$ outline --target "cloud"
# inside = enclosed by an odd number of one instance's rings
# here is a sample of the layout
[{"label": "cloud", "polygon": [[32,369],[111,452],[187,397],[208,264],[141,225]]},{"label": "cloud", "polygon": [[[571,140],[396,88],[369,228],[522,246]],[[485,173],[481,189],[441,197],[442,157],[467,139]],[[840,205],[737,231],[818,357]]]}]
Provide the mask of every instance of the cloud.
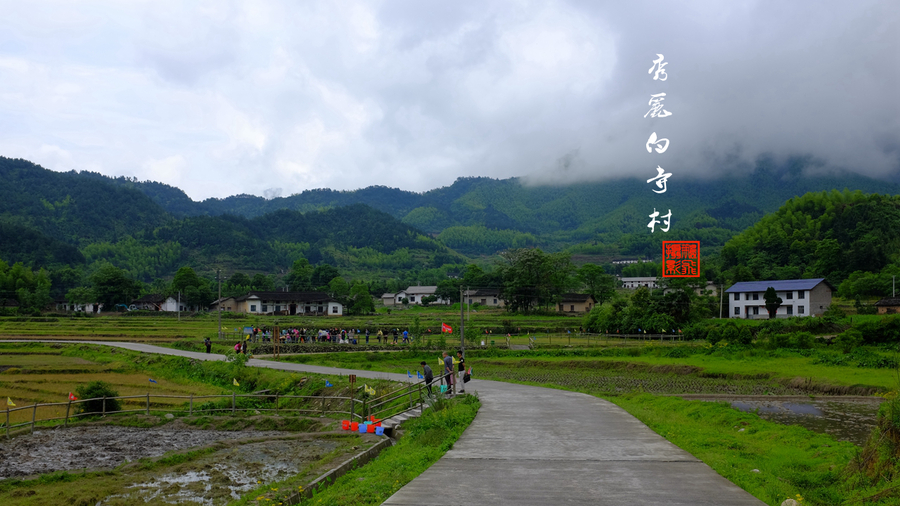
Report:
[{"label": "cloud", "polygon": [[[304,2],[92,2],[75,7],[64,1],[0,2],[0,154],[31,159],[55,170],[90,169],[113,175],[131,175],[178,185],[195,199],[282,188],[289,194],[316,187],[349,189],[378,184],[420,191],[448,184],[459,176],[527,177],[532,183],[556,184],[623,176],[652,177],[658,164],[673,174],[672,185],[682,176],[711,176],[761,156],[812,156],[824,170],[843,168],[883,178],[900,172],[900,109],[894,91],[900,12],[892,1],[778,1],[601,2]],[[670,118],[643,118],[651,94],[665,92]],[[669,79],[659,83],[646,73],[657,53],[665,53]],[[643,145],[653,131],[672,142],[665,154],[648,154]]]}]

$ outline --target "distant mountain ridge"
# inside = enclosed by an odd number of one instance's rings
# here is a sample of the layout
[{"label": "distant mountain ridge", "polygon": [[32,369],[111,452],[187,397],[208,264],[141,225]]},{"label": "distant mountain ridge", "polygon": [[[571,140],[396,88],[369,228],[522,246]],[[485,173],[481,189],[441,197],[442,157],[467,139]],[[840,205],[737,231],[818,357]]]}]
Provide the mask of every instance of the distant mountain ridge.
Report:
[{"label": "distant mountain ridge", "polygon": [[[141,191],[175,216],[185,216],[234,214],[251,218],[282,209],[306,212],[363,203],[437,237],[450,247],[469,254],[491,254],[505,246],[538,245],[557,249],[584,242],[620,243],[624,235],[646,234],[628,241],[630,249],[623,253],[640,254],[643,250],[654,251],[663,234],[646,235],[649,215],[654,209],[673,212],[672,231],[666,239],[694,239],[710,246],[719,246],[736,233],[747,228],[791,198],[818,191],[851,189],[868,193],[899,194],[900,185],[851,173],[807,176],[804,171],[811,163],[802,157],[779,164],[763,157],[750,172],[722,168],[726,175],[716,179],[670,178],[666,194],[655,194],[644,178],[625,178],[563,186],[527,186],[518,178],[497,180],[485,177],[459,178],[449,186],[418,193],[382,186],[375,186],[349,191],[310,189],[288,196],[268,200],[258,196],[243,195],[193,202],[181,190],[161,183],[129,181],[119,177],[113,181]],[[504,231],[501,237],[484,237],[499,231]]]}]

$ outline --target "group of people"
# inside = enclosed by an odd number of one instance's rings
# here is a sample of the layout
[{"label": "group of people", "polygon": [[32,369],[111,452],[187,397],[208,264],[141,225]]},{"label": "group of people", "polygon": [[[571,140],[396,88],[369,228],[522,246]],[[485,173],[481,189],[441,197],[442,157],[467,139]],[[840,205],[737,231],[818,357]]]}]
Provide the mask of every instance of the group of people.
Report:
[{"label": "group of people", "polygon": [[[442,371],[443,380],[446,385],[446,391],[451,394],[460,393],[465,393],[465,386],[467,370],[464,357],[461,350],[457,352],[457,357],[455,361],[446,351],[442,352],[443,372]],[[424,381],[429,395],[433,395],[432,387],[431,385],[434,379],[434,372],[423,360],[420,364],[423,368]],[[456,370],[454,370],[454,362],[456,362]]]},{"label": "group of people", "polygon": [[[362,344],[363,340],[365,344],[369,344],[372,337],[380,344],[390,344],[392,339],[392,345],[402,341],[403,344],[410,344],[411,336],[407,330],[400,331],[397,327],[386,333],[380,329],[373,337],[368,328],[364,330],[339,328],[321,329],[317,331],[311,331],[305,328],[286,328],[279,331],[278,338],[281,343],[312,343],[316,342],[333,344]],[[250,336],[253,342],[271,342],[273,333],[266,327],[254,327]]]}]

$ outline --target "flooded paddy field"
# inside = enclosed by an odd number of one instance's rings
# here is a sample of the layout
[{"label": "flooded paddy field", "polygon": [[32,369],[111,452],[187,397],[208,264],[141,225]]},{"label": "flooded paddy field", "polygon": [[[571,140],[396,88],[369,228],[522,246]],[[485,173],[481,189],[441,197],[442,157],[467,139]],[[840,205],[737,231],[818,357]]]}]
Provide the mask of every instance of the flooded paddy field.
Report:
[{"label": "flooded paddy field", "polygon": [[368,448],[382,438],[371,435],[323,432],[305,433],[271,430],[202,430],[176,420],[163,426],[148,428],[127,427],[112,425],[86,425],[64,428],[42,429],[7,440],[0,440],[0,505],[45,504],[127,505],[136,504],[159,505],[178,503],[214,505],[226,504],[245,495],[264,494],[274,498],[289,495],[335,465]]},{"label": "flooded paddy field", "polygon": [[863,446],[876,424],[876,417],[880,403],[885,400],[879,397],[832,397],[786,396],[778,397],[772,396],[682,395],[685,400],[693,400],[726,402],[736,409],[746,412],[755,412],[763,419],[783,424],[798,425],[813,431],[830,435],[841,441],[849,441],[859,446]]}]

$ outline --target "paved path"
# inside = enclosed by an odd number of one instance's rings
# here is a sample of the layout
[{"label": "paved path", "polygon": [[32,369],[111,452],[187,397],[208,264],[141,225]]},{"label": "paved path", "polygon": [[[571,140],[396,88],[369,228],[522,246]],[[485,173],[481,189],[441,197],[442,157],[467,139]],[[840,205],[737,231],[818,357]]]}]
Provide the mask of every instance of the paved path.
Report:
[{"label": "paved path", "polygon": [[[466,389],[478,392],[482,406],[474,421],[450,451],[427,470],[388,499],[384,505],[442,506],[461,505],[521,506],[538,505],[710,505],[756,506],[764,504],[716,473],[706,465],[660,436],[616,405],[589,395],[558,390],[499,382],[472,380]],[[405,375],[265,361],[253,359],[247,365],[302,372],[356,374],[363,377],[405,380]],[[96,343],[144,352],[184,356],[206,360],[222,360],[225,356],[183,351],[137,343]]]}]

